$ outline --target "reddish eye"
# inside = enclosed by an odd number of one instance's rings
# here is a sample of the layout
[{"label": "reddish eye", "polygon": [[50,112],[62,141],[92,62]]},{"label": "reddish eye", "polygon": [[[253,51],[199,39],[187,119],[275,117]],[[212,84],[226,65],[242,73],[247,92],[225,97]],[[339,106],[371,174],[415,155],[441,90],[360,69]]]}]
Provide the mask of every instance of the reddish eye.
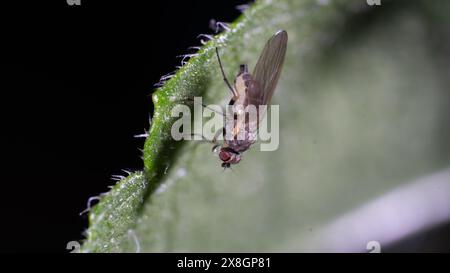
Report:
[{"label": "reddish eye", "polygon": [[229,161],[231,157],[230,152],[224,151],[220,151],[219,156],[220,159],[225,162]]}]

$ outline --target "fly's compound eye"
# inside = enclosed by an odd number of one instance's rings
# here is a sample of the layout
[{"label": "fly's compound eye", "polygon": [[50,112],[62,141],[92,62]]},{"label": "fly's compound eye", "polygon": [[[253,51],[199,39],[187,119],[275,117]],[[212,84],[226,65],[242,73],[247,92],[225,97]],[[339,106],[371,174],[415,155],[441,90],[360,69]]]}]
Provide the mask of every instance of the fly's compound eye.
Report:
[{"label": "fly's compound eye", "polygon": [[231,158],[231,153],[227,151],[222,151],[224,150],[220,151],[219,156],[220,159],[224,162],[226,162],[230,160]]}]

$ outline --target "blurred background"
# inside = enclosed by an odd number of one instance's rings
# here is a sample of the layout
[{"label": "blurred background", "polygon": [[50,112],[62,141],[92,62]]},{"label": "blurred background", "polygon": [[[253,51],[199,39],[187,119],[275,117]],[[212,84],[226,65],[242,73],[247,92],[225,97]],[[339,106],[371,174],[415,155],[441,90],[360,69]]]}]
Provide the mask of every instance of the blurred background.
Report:
[{"label": "blurred background", "polygon": [[[0,230],[4,236],[0,248],[1,252],[66,252],[66,242],[84,239],[82,233],[87,227],[87,217],[78,215],[86,208],[89,197],[108,191],[108,186],[114,185],[111,175],[124,174],[123,170],[138,170],[143,168],[140,149],[144,140],[133,137],[148,128],[152,107],[150,96],[161,76],[173,71],[182,61],[175,56],[191,52],[187,48],[200,45],[199,33],[214,33],[210,26],[211,19],[227,22],[235,20],[241,13],[236,7],[249,1],[176,1],[151,1],[147,5],[120,1],[81,1],[81,6],[68,6],[65,0],[58,3],[28,1],[2,6],[1,19],[4,48],[1,60],[2,76],[1,100],[3,177],[0,204],[3,212]],[[383,252],[450,252],[450,240],[449,203],[444,201],[449,191],[448,118],[439,114],[450,112],[448,97],[442,90],[447,90],[450,67],[447,60],[442,59],[449,51],[447,34],[450,26],[445,24],[434,30],[433,23],[425,28],[409,15],[405,15],[406,25],[388,30],[400,34],[411,29],[416,30],[429,40],[430,48],[439,48],[440,52],[422,51],[421,44],[416,47],[416,31],[403,37],[412,38],[404,43],[391,42],[393,46],[410,43],[412,50],[398,49],[399,55],[393,54],[392,59],[415,60],[406,64],[424,69],[415,71],[426,79],[424,85],[409,71],[399,77],[407,82],[402,90],[416,86],[420,86],[414,94],[403,93],[403,101],[394,96],[386,99],[388,92],[368,99],[393,102],[388,108],[390,117],[397,116],[395,109],[402,109],[403,102],[412,101],[407,110],[411,112],[424,111],[423,119],[417,128],[433,130],[437,145],[421,146],[420,130],[401,130],[424,149],[416,152],[399,151],[411,156],[393,158],[414,161],[414,155],[429,155],[423,162],[431,162],[429,168],[436,170],[424,176],[411,174],[409,187],[395,189],[387,195],[380,194],[358,210],[352,211],[324,228],[328,234],[342,234],[344,228],[347,232],[354,216],[369,217],[375,226],[379,218],[370,217],[371,213],[378,213],[380,204],[386,205],[386,213],[399,202],[410,202],[411,207],[417,206],[417,223],[414,216],[406,216],[407,226],[394,225],[381,232],[379,236],[404,233],[400,241],[385,237],[393,243],[383,248]],[[401,4],[392,5],[388,1],[375,12],[363,12],[361,16],[353,18],[337,48],[345,48],[360,36],[352,36],[360,27],[381,26],[374,33],[390,27],[388,22],[380,23],[397,12],[402,17]],[[382,62],[377,69],[358,65],[358,57],[375,48],[382,48],[386,45],[375,40],[373,49],[362,45],[356,53],[350,50],[339,56],[355,66],[344,67],[343,71],[366,71],[385,78],[397,76],[398,70],[385,70]],[[319,71],[304,89],[324,88],[322,81],[333,84],[334,71]],[[346,103],[335,89],[321,107],[337,107],[337,113],[347,113]],[[348,73],[339,88],[377,84],[377,77],[370,82]],[[415,7],[420,18],[427,22],[443,2],[436,1],[434,5]],[[411,124],[409,117],[398,112],[399,119],[394,122],[401,129],[404,124]],[[365,168],[357,164],[360,158],[352,157],[351,166],[341,165],[343,173],[350,168]],[[386,162],[391,162],[394,155],[377,155],[377,147],[371,147],[378,163],[386,156]],[[342,58],[317,59],[319,70],[323,62],[340,63]],[[302,97],[303,101],[314,100],[324,94],[320,92],[316,94],[307,93]],[[440,202],[442,210],[429,213],[436,205],[423,209],[434,200]],[[380,49],[370,60],[376,67],[378,57],[386,58]],[[365,190],[346,183],[348,194]],[[354,133],[370,135],[366,127],[360,126]],[[372,105],[362,103],[357,112],[363,112]],[[317,116],[316,121],[327,120],[332,121],[332,116]],[[355,138],[355,150],[366,145]],[[408,170],[408,164],[398,164],[397,168]],[[438,106],[443,108],[432,113],[426,111]],[[317,138],[318,142],[326,148],[325,139]],[[435,126],[425,126],[435,123],[438,118],[441,122]],[[327,189],[339,190],[339,184]],[[287,75],[287,84],[294,82]],[[314,131],[314,125],[304,127]],[[282,250],[291,248],[288,243]],[[430,63],[439,65],[428,68]],[[357,249],[349,246],[349,252]],[[328,1],[316,1],[323,4]]]}]

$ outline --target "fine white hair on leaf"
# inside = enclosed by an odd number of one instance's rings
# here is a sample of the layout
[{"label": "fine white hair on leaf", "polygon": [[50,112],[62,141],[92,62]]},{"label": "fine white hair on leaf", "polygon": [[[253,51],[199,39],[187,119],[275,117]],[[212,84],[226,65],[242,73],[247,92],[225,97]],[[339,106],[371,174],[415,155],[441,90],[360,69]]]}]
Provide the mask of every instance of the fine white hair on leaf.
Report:
[{"label": "fine white hair on leaf", "polygon": [[198,56],[198,54],[194,54],[196,53],[192,54],[186,54],[177,56],[178,58],[182,58],[181,63],[182,66],[186,64],[188,62],[186,61],[193,57]]},{"label": "fine white hair on leaf", "polygon": [[127,233],[128,233],[128,237],[134,241],[136,248],[135,252],[138,253],[142,252],[141,251],[141,248],[140,243],[136,234],[134,230],[130,229],[129,229]]},{"label": "fine white hair on leaf", "polygon": [[228,31],[230,30],[229,25],[228,23],[217,21],[215,19],[211,19],[209,23],[209,28],[213,30],[215,34],[219,34],[217,33],[224,31]]},{"label": "fine white hair on leaf", "polygon": [[113,175],[112,174],[111,179],[115,181],[119,181],[126,178],[124,177],[126,176],[120,175]]},{"label": "fine white hair on leaf", "polygon": [[155,87],[159,87],[165,84],[166,81],[175,76],[175,73],[176,71],[169,73],[160,77],[160,79],[158,83],[154,84]]},{"label": "fine white hair on leaf", "polygon": [[199,55],[195,53],[192,54],[186,54],[175,56],[178,58],[182,58],[183,60],[189,58],[194,57]]},{"label": "fine white hair on leaf", "polygon": [[[205,34],[201,34],[196,37],[201,39],[200,40],[200,41],[202,45],[204,45],[209,41],[213,39],[213,36],[211,35]],[[204,37],[205,39],[205,40],[203,39]]]},{"label": "fine white hair on leaf", "polygon": [[213,38],[213,36],[208,34],[200,34],[196,37],[199,38],[205,38],[209,40],[212,40]]},{"label": "fine white hair on leaf", "polygon": [[240,12],[242,13],[249,8],[249,5],[247,4],[244,4],[236,6],[236,9]]},{"label": "fine white hair on leaf", "polygon": [[[147,138],[149,135],[147,131],[147,130],[144,129],[144,133],[135,135],[132,137],[137,138]],[[151,123],[151,120],[150,121]]]},{"label": "fine white hair on leaf", "polygon": [[229,31],[230,30],[229,23],[223,22],[219,22],[221,21],[217,22],[217,25],[221,28],[226,31]]},{"label": "fine white hair on leaf", "polygon": [[201,49],[201,47],[196,46],[195,46],[188,47],[188,50],[197,50],[197,51]]},{"label": "fine white hair on leaf", "polygon": [[131,171],[124,169],[120,170],[124,172],[128,175],[131,175],[133,173]]},{"label": "fine white hair on leaf", "polygon": [[[81,212],[80,211],[80,216],[89,211],[90,211],[90,210],[92,206],[92,202],[95,201],[100,201],[102,195],[98,195],[100,196],[94,196],[89,198],[87,202],[87,208]],[[103,196],[105,194],[104,192]]]},{"label": "fine white hair on leaf", "polygon": [[176,74],[173,73],[168,73],[170,74],[163,75],[160,79],[161,81],[165,81],[171,78]]}]

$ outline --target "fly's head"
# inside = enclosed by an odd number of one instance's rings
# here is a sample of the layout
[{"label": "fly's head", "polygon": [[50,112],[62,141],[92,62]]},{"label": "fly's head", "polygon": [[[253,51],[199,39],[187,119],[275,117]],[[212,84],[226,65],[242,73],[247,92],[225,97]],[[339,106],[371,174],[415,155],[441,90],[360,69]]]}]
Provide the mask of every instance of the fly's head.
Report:
[{"label": "fly's head", "polygon": [[229,168],[232,164],[236,164],[240,162],[241,158],[240,153],[235,151],[228,147],[218,146],[213,148],[213,151],[217,152],[219,157],[222,162],[221,166],[224,168]]}]

